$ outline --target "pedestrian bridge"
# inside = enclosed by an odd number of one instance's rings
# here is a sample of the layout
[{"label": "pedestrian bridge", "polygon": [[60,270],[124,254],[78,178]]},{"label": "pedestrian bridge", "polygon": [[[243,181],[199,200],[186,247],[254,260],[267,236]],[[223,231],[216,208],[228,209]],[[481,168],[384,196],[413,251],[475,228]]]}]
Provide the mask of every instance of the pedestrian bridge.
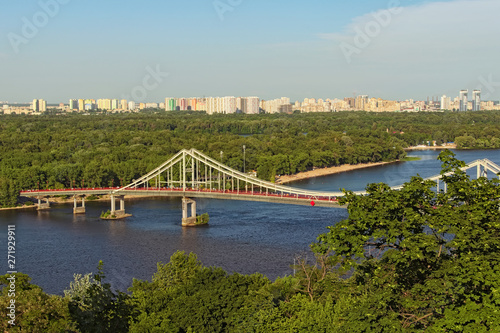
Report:
[{"label": "pedestrian bridge", "polygon": [[[41,199],[51,196],[60,195],[74,196],[74,214],[85,213],[84,196],[95,195],[109,195],[111,202],[111,214],[117,217],[126,216],[124,196],[146,197],[150,196],[183,197],[183,222],[192,221],[196,218],[196,203],[188,198],[202,198],[267,202],[284,204],[307,205],[323,207],[340,207],[337,199],[342,196],[342,192],[329,192],[313,191],[281,185],[259,179],[252,175],[235,170],[204,154],[195,149],[181,151],[152,171],[124,187],[112,188],[78,188],[54,190],[38,190],[22,191],[21,196],[39,198],[39,209],[49,209],[48,198],[44,204]],[[462,170],[477,169],[477,178],[487,176],[488,171],[496,174],[500,173],[500,167],[486,158],[468,164]],[[439,192],[442,175],[427,178],[436,182]],[[82,196],[82,205],[78,207],[77,198]],[[116,199],[120,199],[120,209],[116,208]],[[191,203],[191,216],[188,216],[188,207]],[[393,189],[401,189],[402,185],[393,187]],[[362,195],[367,192],[360,191],[355,193]]]}]

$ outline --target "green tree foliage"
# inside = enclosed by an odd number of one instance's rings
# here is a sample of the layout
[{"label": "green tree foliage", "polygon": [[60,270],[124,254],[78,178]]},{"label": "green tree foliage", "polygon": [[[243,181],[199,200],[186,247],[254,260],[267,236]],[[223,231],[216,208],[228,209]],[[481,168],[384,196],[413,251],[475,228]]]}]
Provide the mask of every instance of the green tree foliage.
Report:
[{"label": "green tree foliage", "polygon": [[199,215],[195,218],[197,218],[196,225],[205,225],[209,223],[210,218],[208,213],[203,213],[205,214]]},{"label": "green tree foliage", "polygon": [[[277,174],[290,174],[312,168],[342,164],[393,160],[405,154],[401,148],[407,144],[402,140],[382,131],[374,132],[359,132],[360,122],[347,123],[330,115],[224,115],[216,116],[177,114],[159,114],[148,113],[128,115],[76,115],[31,117],[27,116],[2,116],[0,127],[0,206],[11,206],[16,204],[19,189],[90,187],[103,187],[125,185],[156,167],[181,149],[193,147],[219,159],[220,151],[224,151],[223,162],[236,169],[243,170],[243,155],[242,146],[246,145],[245,170],[258,170],[258,177],[272,181]],[[347,129],[351,141],[347,147],[341,139]]]},{"label": "green tree foliage", "polygon": [[21,189],[85,187],[103,187],[124,185],[153,169],[183,148],[196,148],[219,160],[223,150],[223,162],[236,169],[243,170],[243,156],[242,145],[246,146],[245,170],[257,170],[259,178],[273,181],[276,175],[292,174],[314,168],[371,162],[390,161],[405,157],[403,147],[425,143],[435,140],[439,143],[456,140],[461,148],[500,148],[500,112],[468,113],[382,113],[348,112],[321,114],[267,115],[213,115],[177,113],[105,114],[81,115],[1,116],[0,129],[0,206],[12,206],[16,204],[17,192]]},{"label": "green tree foliage", "polygon": [[133,300],[140,314],[131,324],[130,332],[227,332],[237,327],[242,318],[241,312],[244,308],[250,295],[269,283],[269,281],[261,275],[257,274],[247,276],[238,274],[228,274],[220,268],[213,268],[203,267],[194,254],[186,255],[182,252],[177,252],[171,257],[171,261],[165,265],[158,264],[158,271],[153,277],[153,282],[149,282],[134,280],[131,290],[133,294]]},{"label": "green tree foliage", "polygon": [[98,273],[92,278],[89,274],[84,276],[76,275],[75,281],[71,283],[70,289],[65,291],[65,299],[68,303],[69,311],[71,317],[77,324],[78,329],[82,332],[128,332],[128,321],[133,313],[133,308],[128,302],[129,296],[122,292],[118,291],[116,293],[111,290],[111,286],[107,283],[102,283],[105,277],[102,268],[102,262],[100,262],[98,268]]},{"label": "green tree foliage", "polygon": [[[401,329],[457,332],[470,331],[489,331],[500,327],[500,281],[497,276],[500,271],[500,192],[499,181],[482,178],[473,181],[460,169],[465,164],[455,159],[453,153],[445,151],[439,157],[443,164],[442,174],[449,191],[436,193],[431,190],[436,184],[416,176],[400,190],[393,190],[384,184],[373,184],[368,186],[366,196],[358,196],[348,192],[341,201],[348,204],[349,218],[331,228],[329,233],[321,235],[313,248],[319,253],[333,252],[341,256],[343,267],[354,269],[354,276],[360,295],[368,295],[354,320],[358,322],[363,318],[389,330]],[[362,331],[373,331],[377,330],[367,328]]]},{"label": "green tree foliage", "polygon": [[[15,276],[15,296],[13,296],[10,287],[11,274],[0,276],[0,286],[2,290],[0,298],[0,314],[2,318],[0,322],[0,330],[3,332],[76,332],[76,324],[71,320],[68,308],[68,302],[64,299],[58,296],[48,295],[39,287],[30,283],[31,279],[27,274],[18,273],[13,275]],[[8,321],[10,318],[6,315],[10,312],[8,308],[11,300],[15,300],[15,326],[10,325]]]},{"label": "green tree foliage", "polygon": [[13,180],[8,178],[0,177],[0,207],[16,207],[17,201],[19,194],[19,189]]}]

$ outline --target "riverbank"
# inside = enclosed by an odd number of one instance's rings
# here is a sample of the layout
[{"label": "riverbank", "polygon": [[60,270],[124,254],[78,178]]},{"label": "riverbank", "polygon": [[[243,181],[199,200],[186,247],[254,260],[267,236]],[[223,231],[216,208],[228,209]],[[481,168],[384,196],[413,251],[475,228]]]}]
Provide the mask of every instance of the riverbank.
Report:
[{"label": "riverbank", "polygon": [[453,149],[457,149],[457,148],[456,144],[446,144],[446,146],[427,146],[423,145],[419,146],[413,146],[406,148],[404,148],[405,151],[424,150],[436,150]]},{"label": "riverbank", "polygon": [[27,206],[14,207],[4,208],[0,208],[0,211],[15,210],[35,209],[38,207],[35,205],[28,206],[26,205]]},{"label": "riverbank", "polygon": [[284,175],[276,178],[276,183],[280,184],[284,184],[300,180],[324,176],[367,168],[385,165],[398,162],[400,161],[393,161],[391,162],[384,162],[366,163],[362,163],[354,165],[345,165],[323,168],[319,168],[314,170],[302,172],[292,175]]}]

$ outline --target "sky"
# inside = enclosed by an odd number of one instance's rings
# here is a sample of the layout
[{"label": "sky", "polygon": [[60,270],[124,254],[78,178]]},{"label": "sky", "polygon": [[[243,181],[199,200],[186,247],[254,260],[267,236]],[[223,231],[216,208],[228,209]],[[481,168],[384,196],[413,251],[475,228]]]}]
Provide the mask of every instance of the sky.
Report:
[{"label": "sky", "polygon": [[123,98],[140,102],[160,102],[169,97],[236,96],[257,96],[263,99],[290,97],[292,101],[308,98],[341,98],[361,95],[396,100],[424,100],[428,97],[445,95],[455,97],[461,89],[482,89],[483,100],[500,100],[499,25],[500,1],[496,0],[359,0],[343,1],[321,0],[304,1],[290,0],[190,0],[184,1],[74,0],[0,1],[0,101],[28,102],[35,98],[44,99],[51,103],[68,103],[69,99]]}]

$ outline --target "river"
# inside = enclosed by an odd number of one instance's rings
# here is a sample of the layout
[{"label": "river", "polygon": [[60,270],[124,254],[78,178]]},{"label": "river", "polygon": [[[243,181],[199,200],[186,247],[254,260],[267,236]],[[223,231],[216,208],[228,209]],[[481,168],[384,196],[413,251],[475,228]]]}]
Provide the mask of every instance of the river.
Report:
[{"label": "river", "polygon": [[[210,213],[210,226],[198,228],[182,228],[180,224],[181,218],[181,198],[127,200],[126,211],[134,216],[120,221],[103,221],[99,219],[101,212],[109,209],[107,202],[87,202],[87,215],[77,216],[72,215],[72,204],[55,205],[48,211],[24,210],[0,211],[0,256],[7,258],[7,225],[16,225],[16,270],[30,275],[32,282],[52,294],[63,294],[63,290],[68,288],[74,273],[84,274],[96,271],[99,260],[103,260],[106,279],[113,287],[123,291],[130,287],[133,278],[149,280],[156,271],[157,262],[167,263],[171,255],[178,250],[196,253],[205,266],[222,266],[226,271],[247,274],[259,272],[272,279],[292,273],[291,266],[297,254],[310,255],[309,245],[330,226],[347,217],[347,210],[339,208],[323,208],[252,202],[197,199],[198,213]],[[409,156],[421,157],[419,161],[403,162],[295,182],[288,185],[325,191],[336,191],[342,188],[356,191],[364,189],[367,183],[384,182],[392,186],[402,184],[418,173],[425,178],[439,173],[441,163],[436,160],[439,151],[412,151]],[[467,162],[486,157],[500,165],[500,150],[482,151],[456,151],[458,157]],[[8,272],[6,259],[1,264],[1,274]]]}]

